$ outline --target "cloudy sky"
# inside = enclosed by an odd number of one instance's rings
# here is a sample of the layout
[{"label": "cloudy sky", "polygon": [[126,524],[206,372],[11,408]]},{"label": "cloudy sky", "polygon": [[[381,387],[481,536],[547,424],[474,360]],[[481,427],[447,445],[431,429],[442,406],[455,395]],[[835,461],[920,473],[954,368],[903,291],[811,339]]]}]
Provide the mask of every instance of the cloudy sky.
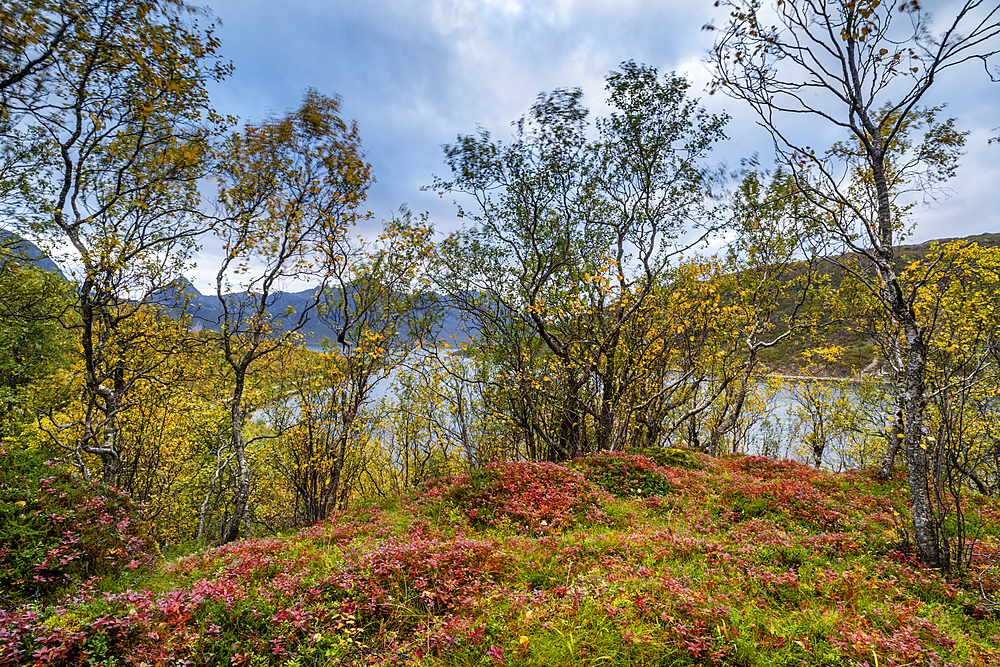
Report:
[{"label": "cloudy sky", "polygon": [[[441,230],[456,228],[453,199],[419,190],[436,175],[446,175],[440,146],[483,125],[497,138],[509,137],[511,122],[527,111],[538,93],[560,87],[581,86],[591,109],[599,114],[604,100],[604,75],[628,59],[684,75],[694,83],[693,91],[711,111],[727,111],[733,118],[726,133],[732,138],[716,151],[716,157],[735,167],[741,157],[759,153],[765,166],[773,159],[768,137],[742,103],[704,92],[709,73],[703,59],[713,35],[700,29],[711,20],[721,25],[725,14],[708,0],[244,0],[206,0],[218,21],[223,54],[235,64],[235,74],[212,91],[217,109],[250,121],[295,108],[307,86],[342,96],[344,115],[357,120],[377,182],[370,192],[367,207],[379,218],[387,218],[404,203],[416,211],[427,211]],[[915,240],[1000,231],[1000,145],[986,145],[992,129],[1000,125],[1000,84],[991,84],[981,67],[970,66],[950,74],[935,85],[933,103],[948,102],[959,128],[971,131],[951,198],[920,211]],[[923,5],[944,19],[952,2],[930,0]]]}]

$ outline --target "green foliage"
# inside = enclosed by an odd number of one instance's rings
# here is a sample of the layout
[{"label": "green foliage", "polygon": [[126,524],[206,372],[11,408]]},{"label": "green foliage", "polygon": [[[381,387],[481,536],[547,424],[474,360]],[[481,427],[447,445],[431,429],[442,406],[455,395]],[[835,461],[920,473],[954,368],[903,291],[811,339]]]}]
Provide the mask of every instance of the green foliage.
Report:
[{"label": "green foliage", "polygon": [[742,493],[734,493],[729,495],[725,499],[726,503],[725,508],[733,513],[738,517],[743,518],[754,518],[763,517],[776,511],[775,504],[775,499],[772,497],[748,496]]},{"label": "green foliage", "polygon": [[575,459],[571,464],[582,471],[586,478],[617,497],[637,497],[666,496],[674,491],[670,482],[651,460],[643,456],[616,454],[602,454]]},{"label": "green foliage", "polygon": [[58,370],[66,365],[71,351],[69,334],[59,323],[58,318],[65,313],[72,297],[70,284],[61,277],[30,265],[4,245],[7,237],[0,237],[5,240],[0,243],[0,438],[14,438],[28,422],[34,421],[34,409],[50,409],[58,407],[59,396],[50,386],[42,387]]},{"label": "green foliage", "polygon": [[5,604],[32,598],[46,600],[68,585],[106,576],[124,568],[134,569],[151,563],[158,554],[155,543],[148,539],[136,508],[127,496],[115,490],[83,481],[63,465],[48,465],[41,456],[33,452],[0,448],[0,584],[5,592]]},{"label": "green foliage", "polygon": [[659,466],[666,466],[690,470],[704,470],[705,465],[696,453],[689,450],[670,447],[663,448],[641,448],[628,450],[628,454],[644,457],[649,459]]}]

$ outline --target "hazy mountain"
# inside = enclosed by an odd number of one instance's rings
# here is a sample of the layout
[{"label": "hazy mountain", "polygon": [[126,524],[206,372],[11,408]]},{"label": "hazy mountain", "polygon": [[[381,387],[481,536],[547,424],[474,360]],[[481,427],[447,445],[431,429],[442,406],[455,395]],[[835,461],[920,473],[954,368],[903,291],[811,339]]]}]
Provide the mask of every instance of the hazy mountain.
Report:
[{"label": "hazy mountain", "polygon": [[[191,317],[193,330],[219,330],[223,316],[223,307],[216,294],[203,295],[187,278],[180,277],[156,297],[155,302],[168,312],[185,312]],[[297,323],[299,315],[311,304],[314,294],[313,288],[296,292],[278,292],[267,310],[277,327],[290,328]],[[338,320],[332,311],[328,311],[324,321],[320,319],[317,309],[313,308],[301,331],[305,336],[307,345],[318,346],[325,337],[334,342],[337,338],[336,324]],[[439,337],[454,342],[469,341],[469,336],[463,332],[462,322],[456,311],[449,309],[441,317]],[[237,303],[242,295],[236,294]],[[429,303],[425,310],[432,310]]]},{"label": "hazy mountain", "polygon": [[[219,330],[223,312],[219,298],[214,294],[202,294],[187,278],[179,277],[166,288],[154,296],[152,301],[166,311],[178,313],[185,312],[191,316],[193,330]],[[297,292],[279,292],[268,310],[276,325],[292,326],[312,300],[313,290],[307,289]],[[33,243],[9,231],[0,229],[0,248],[22,256],[36,266],[66,278],[59,266]],[[470,326],[464,325],[459,313],[453,309],[447,309],[441,316],[439,338],[454,344],[470,341]],[[302,330],[306,337],[307,345],[318,346],[325,337],[335,342],[338,333],[328,323],[321,321],[314,309]],[[933,240],[918,244],[902,245],[897,248],[897,256],[902,266],[928,253]],[[1000,234],[987,233],[960,239],[940,239],[940,243],[957,240],[976,242],[985,247],[1000,246]],[[862,347],[865,358],[871,354],[867,341],[859,339],[847,347]],[[284,315],[290,310],[297,314],[290,317]],[[828,268],[832,273],[837,274],[837,270]],[[840,276],[833,275],[835,283]],[[790,354],[785,350],[783,357]]]}]

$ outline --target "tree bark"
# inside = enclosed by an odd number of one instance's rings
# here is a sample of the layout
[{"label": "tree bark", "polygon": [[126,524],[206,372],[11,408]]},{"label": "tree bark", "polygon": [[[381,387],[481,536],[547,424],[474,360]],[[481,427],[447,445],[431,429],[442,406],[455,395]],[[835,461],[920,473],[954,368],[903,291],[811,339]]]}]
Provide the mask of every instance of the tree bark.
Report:
[{"label": "tree bark", "polygon": [[821,466],[826,446],[826,435],[823,417],[822,409],[818,408],[814,416],[812,447],[814,468],[818,470]]},{"label": "tree bark", "polygon": [[[748,362],[737,393],[735,402],[722,421],[711,431],[709,442],[705,450],[709,454],[715,456],[719,454],[719,448],[723,437],[735,428],[741,415],[746,398],[749,392],[751,371],[754,364],[753,356]],[[754,358],[757,352],[754,351]]]},{"label": "tree bark", "polygon": [[[879,244],[874,250],[878,271],[882,280],[884,301],[889,305],[890,315],[899,327],[905,341],[904,377],[901,400],[905,421],[903,444],[906,452],[913,517],[913,529],[920,562],[925,565],[935,567],[939,565],[938,537],[928,487],[929,461],[924,440],[923,423],[926,404],[925,377],[927,362],[927,345],[915,313],[906,298],[895,268],[893,215],[886,172],[886,145],[881,141],[866,146],[872,168],[872,178],[877,197]],[[880,133],[864,109],[858,109],[858,115],[870,135],[881,139]]]},{"label": "tree bark", "polygon": [[889,435],[889,441],[877,474],[878,480],[887,481],[891,476],[892,472],[897,455],[904,440],[905,434],[905,421],[903,408],[901,400],[896,402],[898,406],[896,411],[892,429]]},{"label": "tree bark", "polygon": [[935,567],[940,566],[939,538],[929,488],[930,463],[925,438],[923,422],[926,400],[924,383],[927,360],[926,344],[915,322],[907,322],[904,328],[908,345],[906,372],[906,387],[903,399],[906,420],[904,440],[908,465],[913,521],[914,537],[920,561],[924,565]]},{"label": "tree bark", "polygon": [[239,539],[241,527],[245,517],[249,502],[250,490],[250,470],[246,455],[245,442],[242,430],[244,416],[244,408],[242,402],[242,395],[244,391],[245,377],[237,372],[237,376],[232,398],[231,415],[233,432],[232,439],[233,454],[236,465],[236,490],[233,511],[222,538],[224,543],[229,543]]}]

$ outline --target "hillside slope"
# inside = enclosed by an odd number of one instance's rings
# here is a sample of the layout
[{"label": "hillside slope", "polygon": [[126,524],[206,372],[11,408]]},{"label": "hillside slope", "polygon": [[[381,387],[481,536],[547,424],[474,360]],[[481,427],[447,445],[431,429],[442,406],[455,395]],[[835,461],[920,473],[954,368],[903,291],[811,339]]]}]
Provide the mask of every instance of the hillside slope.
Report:
[{"label": "hillside slope", "polygon": [[[774,371],[793,375],[803,373],[813,375],[847,377],[855,375],[867,368],[869,372],[884,365],[880,357],[881,351],[856,323],[834,322],[816,331],[796,334],[782,344],[761,351],[761,360]],[[960,238],[945,238],[898,246],[895,250],[896,266],[900,271],[915,261],[926,258],[935,244],[942,245],[954,242],[965,244],[975,243],[982,248],[994,248],[1000,245],[1000,233],[984,233]],[[829,279],[829,287],[838,288],[846,275],[837,262],[851,263],[851,255],[842,255],[820,263],[818,269],[820,274]],[[837,345],[843,350],[840,358],[822,360],[807,353],[815,347],[829,348]],[[778,311],[776,321],[780,321],[791,313],[793,306],[792,302],[784,302]],[[827,319],[825,311],[820,319]],[[793,276],[800,275],[793,269]]]},{"label": "hillside slope", "polygon": [[679,449],[657,453],[660,465],[640,456],[607,455],[577,460],[567,467],[533,463],[497,464],[473,474],[432,481],[407,497],[349,510],[289,537],[247,540],[175,560],[153,571],[74,591],[52,607],[29,605],[0,613],[0,664],[185,665],[746,665],[994,665],[1000,660],[1000,619],[987,603],[1000,597],[1000,576],[990,566],[1000,549],[1000,503],[980,496],[969,498],[966,509],[981,525],[969,576],[950,578],[916,565],[900,538],[907,522],[902,479],[882,485],[861,471],[838,475],[760,457],[711,458]]}]

